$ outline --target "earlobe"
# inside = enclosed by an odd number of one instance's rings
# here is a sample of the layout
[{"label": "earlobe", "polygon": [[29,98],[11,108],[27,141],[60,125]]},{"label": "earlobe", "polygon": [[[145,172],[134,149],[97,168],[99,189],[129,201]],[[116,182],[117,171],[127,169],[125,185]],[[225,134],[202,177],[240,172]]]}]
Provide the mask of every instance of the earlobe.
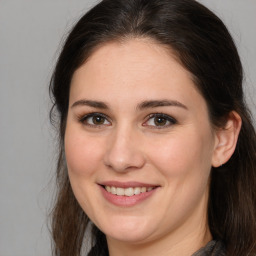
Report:
[{"label": "earlobe", "polygon": [[242,123],[241,118],[237,112],[233,111],[228,115],[227,123],[226,121],[225,127],[219,128],[219,129],[215,131],[216,135],[216,141],[212,159],[212,166],[214,167],[218,167],[226,163],[231,157],[235,150],[238,138]]}]

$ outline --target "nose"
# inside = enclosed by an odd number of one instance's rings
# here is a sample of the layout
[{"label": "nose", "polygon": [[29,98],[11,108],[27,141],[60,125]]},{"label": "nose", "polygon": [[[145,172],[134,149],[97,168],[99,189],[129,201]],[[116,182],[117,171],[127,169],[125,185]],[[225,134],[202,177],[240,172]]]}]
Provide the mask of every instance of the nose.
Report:
[{"label": "nose", "polygon": [[110,168],[117,172],[126,172],[130,170],[134,170],[139,169],[143,167],[145,163],[145,159],[144,155],[142,142],[141,137],[142,135],[138,134],[138,132],[132,130],[127,128],[120,128],[113,131],[109,138],[104,157],[104,164]]}]

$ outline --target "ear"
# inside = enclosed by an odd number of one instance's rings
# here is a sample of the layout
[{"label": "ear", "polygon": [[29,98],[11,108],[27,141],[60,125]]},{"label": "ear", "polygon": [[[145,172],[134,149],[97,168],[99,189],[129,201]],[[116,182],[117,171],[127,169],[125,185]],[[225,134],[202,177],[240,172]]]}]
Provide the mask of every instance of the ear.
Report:
[{"label": "ear", "polygon": [[238,114],[237,112],[233,111],[229,113],[227,121],[224,127],[216,129],[215,134],[215,139],[216,137],[214,150],[212,158],[212,166],[214,167],[218,167],[226,163],[231,157],[235,150],[238,138],[242,123],[241,118]]}]

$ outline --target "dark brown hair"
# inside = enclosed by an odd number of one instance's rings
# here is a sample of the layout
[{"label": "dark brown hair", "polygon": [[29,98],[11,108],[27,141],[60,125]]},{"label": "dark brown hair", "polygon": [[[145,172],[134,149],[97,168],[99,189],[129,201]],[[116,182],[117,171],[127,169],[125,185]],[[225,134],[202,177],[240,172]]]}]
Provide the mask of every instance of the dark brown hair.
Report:
[{"label": "dark brown hair", "polygon": [[[63,145],[69,101],[69,92],[71,79],[75,71],[83,64],[96,48],[107,42],[132,38],[149,38],[173,50],[178,60],[192,75],[196,86],[207,102],[210,118],[213,126],[221,128],[225,123],[226,118],[231,111],[236,111],[242,119],[242,126],[235,152],[229,161],[221,167],[212,169],[208,210],[208,216],[211,233],[214,239],[223,241],[228,256],[256,255],[256,137],[250,114],[245,104],[242,86],[243,80],[243,72],[239,56],[234,43],[228,31],[222,21],[206,8],[194,0],[103,0],[80,19],[70,33],[64,45],[53,74],[50,87],[53,103],[51,118],[57,117],[59,134],[59,156],[57,168],[57,184],[58,188],[55,206],[52,213],[53,254],[57,256],[81,256],[82,243],[86,239],[85,232],[89,222],[88,218],[78,204],[73,194],[68,177]],[[108,255],[105,235],[94,226],[92,232],[88,232],[93,240],[94,246],[89,255]]]}]

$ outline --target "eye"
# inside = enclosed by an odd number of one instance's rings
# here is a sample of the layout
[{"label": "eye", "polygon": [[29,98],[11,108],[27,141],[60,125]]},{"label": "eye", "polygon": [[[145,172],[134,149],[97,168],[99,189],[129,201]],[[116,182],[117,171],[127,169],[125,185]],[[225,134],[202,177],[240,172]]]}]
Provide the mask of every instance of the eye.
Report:
[{"label": "eye", "polygon": [[108,126],[112,124],[110,123],[105,115],[100,113],[92,113],[87,115],[86,115],[81,118],[80,121],[81,122],[86,125],[91,126]]},{"label": "eye", "polygon": [[148,126],[156,128],[165,128],[177,123],[177,121],[173,118],[170,116],[165,114],[157,113],[158,114],[153,114],[149,115],[149,117],[146,122],[143,123],[143,126]]}]

